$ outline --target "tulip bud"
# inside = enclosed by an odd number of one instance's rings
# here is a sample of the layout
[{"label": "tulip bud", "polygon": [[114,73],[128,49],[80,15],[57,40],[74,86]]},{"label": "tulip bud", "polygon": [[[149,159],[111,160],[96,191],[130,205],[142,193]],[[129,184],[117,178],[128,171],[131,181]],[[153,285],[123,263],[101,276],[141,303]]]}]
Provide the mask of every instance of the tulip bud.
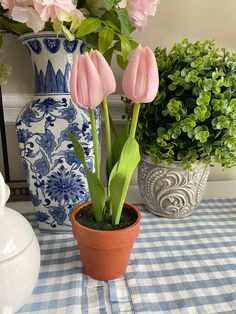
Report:
[{"label": "tulip bud", "polygon": [[97,50],[91,50],[89,54],[94,65],[95,66],[102,81],[105,97],[115,92],[116,88],[116,83],[114,75],[109,65],[101,53]]},{"label": "tulip bud", "polygon": [[148,103],[153,101],[157,94],[159,85],[159,78],[158,69],[154,53],[149,47],[143,48],[139,45],[135,50],[132,55],[124,73],[122,83],[123,90],[125,95],[135,103]]},{"label": "tulip bud", "polygon": [[77,105],[83,107],[93,108],[97,106],[101,103],[105,96],[103,88],[103,84],[98,72],[91,59],[88,53],[84,53],[86,54],[80,56],[76,56],[76,58],[73,64],[71,76],[70,81],[70,92],[72,101]]}]

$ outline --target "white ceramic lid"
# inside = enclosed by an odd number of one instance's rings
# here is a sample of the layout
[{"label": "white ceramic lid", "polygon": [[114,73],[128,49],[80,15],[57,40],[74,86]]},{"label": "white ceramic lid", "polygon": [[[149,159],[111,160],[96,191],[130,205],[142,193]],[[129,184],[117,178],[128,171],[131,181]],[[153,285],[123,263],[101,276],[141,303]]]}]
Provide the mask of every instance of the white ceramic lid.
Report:
[{"label": "white ceramic lid", "polygon": [[9,208],[5,207],[3,215],[0,212],[0,263],[18,254],[22,251],[29,245],[33,238],[34,234],[32,227],[29,223],[22,215],[15,211]]},{"label": "white ceramic lid", "polygon": [[10,194],[10,189],[6,184],[0,172],[0,263],[9,259],[23,251],[31,242],[34,236],[34,232],[31,226],[27,220],[20,214],[18,212],[4,206],[8,199]]}]

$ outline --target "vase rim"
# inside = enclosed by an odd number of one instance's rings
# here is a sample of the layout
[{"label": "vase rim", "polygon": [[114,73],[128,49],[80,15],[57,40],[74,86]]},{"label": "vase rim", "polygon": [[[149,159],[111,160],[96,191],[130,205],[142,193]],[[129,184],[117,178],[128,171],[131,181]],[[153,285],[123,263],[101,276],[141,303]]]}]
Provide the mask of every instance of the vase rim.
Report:
[{"label": "vase rim", "polygon": [[19,36],[18,40],[21,42],[22,42],[29,39],[34,38],[39,38],[50,37],[61,38],[65,39],[66,38],[64,34],[57,34],[56,32],[52,31],[43,31],[36,33],[32,32],[23,34],[24,35]]}]

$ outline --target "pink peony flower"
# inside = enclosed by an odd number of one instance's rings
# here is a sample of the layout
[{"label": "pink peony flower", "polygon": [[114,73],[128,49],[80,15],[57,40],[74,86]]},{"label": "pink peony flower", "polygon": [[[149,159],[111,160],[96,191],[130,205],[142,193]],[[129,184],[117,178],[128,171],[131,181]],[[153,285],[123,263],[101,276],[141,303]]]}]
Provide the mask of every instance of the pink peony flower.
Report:
[{"label": "pink peony flower", "polygon": [[15,7],[26,7],[28,6],[33,7],[33,0],[0,0],[0,3],[4,9],[8,9],[11,10]]},{"label": "pink peony flower", "polygon": [[156,11],[157,5],[159,5],[160,1],[161,0],[127,0],[127,2],[126,7],[127,7],[130,18],[133,25],[140,30],[147,24],[147,17],[150,15],[154,16]]},{"label": "pink peony flower", "polygon": [[77,19],[78,17],[81,21],[82,20],[84,19],[84,15],[83,14],[80,10],[76,9],[71,12],[71,13],[75,15],[76,17],[77,15]]},{"label": "pink peony flower", "polygon": [[4,9],[13,9],[16,4],[16,1],[14,0],[0,0],[0,3]]},{"label": "pink peony flower", "polygon": [[42,20],[37,12],[31,7],[23,7],[17,6],[12,9],[11,14],[12,19],[19,22],[24,23],[29,27],[32,28],[35,33],[36,33],[44,29],[44,26],[45,22],[43,21]]},{"label": "pink peony flower", "polygon": [[76,19],[81,21],[82,20],[84,19],[84,15],[83,14],[80,10],[76,9],[70,12],[67,12],[63,10],[61,10],[58,12],[58,16],[57,17],[59,21],[63,22],[63,21],[67,22],[71,22]]},{"label": "pink peony flower", "polygon": [[59,16],[61,11],[64,11],[70,13],[75,10],[76,10],[76,6],[73,4],[71,0],[35,0],[34,5],[35,8],[38,13],[43,21],[47,21],[50,19],[54,22]]}]

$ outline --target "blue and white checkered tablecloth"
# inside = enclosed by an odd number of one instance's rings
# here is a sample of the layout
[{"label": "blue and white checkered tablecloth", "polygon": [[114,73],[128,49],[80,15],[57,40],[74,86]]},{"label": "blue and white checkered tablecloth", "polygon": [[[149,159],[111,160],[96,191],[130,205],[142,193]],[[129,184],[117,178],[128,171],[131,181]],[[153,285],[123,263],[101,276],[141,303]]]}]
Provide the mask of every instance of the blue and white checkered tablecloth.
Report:
[{"label": "blue and white checkered tablecloth", "polygon": [[[131,313],[181,313],[185,314],[236,313],[236,198],[234,199],[214,199],[204,200],[193,215],[187,218],[179,220],[170,220],[157,217],[142,208],[141,232],[135,244],[127,271],[124,276],[116,280],[105,282],[93,280],[83,273],[80,257],[74,238],[69,234],[53,234],[39,233],[38,238],[40,243],[42,258],[40,275],[32,296],[27,303],[18,313],[84,314]],[[32,213],[25,216],[33,223],[34,217]]]}]

